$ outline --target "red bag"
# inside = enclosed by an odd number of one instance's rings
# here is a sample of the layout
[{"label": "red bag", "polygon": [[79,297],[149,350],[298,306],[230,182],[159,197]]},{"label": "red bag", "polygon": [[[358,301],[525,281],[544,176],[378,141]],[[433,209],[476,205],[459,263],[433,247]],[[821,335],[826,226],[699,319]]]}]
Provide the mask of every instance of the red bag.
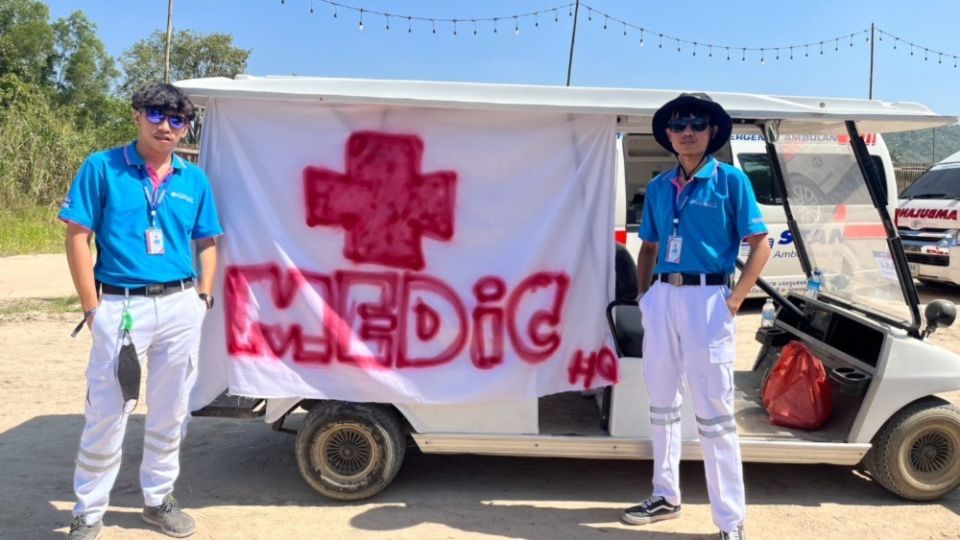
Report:
[{"label": "red bag", "polygon": [[780,358],[767,380],[762,391],[763,402],[773,424],[813,431],[823,424],[832,412],[832,393],[828,375],[821,361],[814,356],[807,346],[798,341],[792,341],[783,348]]}]

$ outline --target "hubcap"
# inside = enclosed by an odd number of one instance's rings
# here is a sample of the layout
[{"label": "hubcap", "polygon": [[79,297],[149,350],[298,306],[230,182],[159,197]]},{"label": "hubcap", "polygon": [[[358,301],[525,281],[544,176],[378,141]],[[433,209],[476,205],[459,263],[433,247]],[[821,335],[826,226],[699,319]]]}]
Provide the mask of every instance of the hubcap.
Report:
[{"label": "hubcap", "polygon": [[948,469],[957,457],[957,449],[952,438],[938,430],[929,430],[920,434],[913,443],[910,448],[909,458],[911,467],[922,476],[934,476]]},{"label": "hubcap", "polygon": [[354,482],[362,478],[372,470],[378,458],[378,449],[371,432],[364,425],[349,423],[344,423],[337,425],[321,434],[314,447],[313,456],[314,467],[325,477],[336,482]]}]

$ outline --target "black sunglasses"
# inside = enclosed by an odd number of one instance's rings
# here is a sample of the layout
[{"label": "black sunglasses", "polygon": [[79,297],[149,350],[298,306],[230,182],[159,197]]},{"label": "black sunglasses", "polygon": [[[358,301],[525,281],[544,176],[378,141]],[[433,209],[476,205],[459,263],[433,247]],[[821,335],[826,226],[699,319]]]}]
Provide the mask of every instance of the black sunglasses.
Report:
[{"label": "black sunglasses", "polygon": [[187,124],[188,120],[184,115],[172,114],[165,113],[162,109],[156,108],[148,108],[144,111],[147,119],[151,124],[158,125],[162,123],[166,119],[171,129],[178,130]]},{"label": "black sunglasses", "polygon": [[694,132],[704,132],[710,125],[710,119],[707,117],[686,117],[684,118],[677,118],[669,120],[667,124],[667,128],[674,133],[682,133],[688,125]]}]

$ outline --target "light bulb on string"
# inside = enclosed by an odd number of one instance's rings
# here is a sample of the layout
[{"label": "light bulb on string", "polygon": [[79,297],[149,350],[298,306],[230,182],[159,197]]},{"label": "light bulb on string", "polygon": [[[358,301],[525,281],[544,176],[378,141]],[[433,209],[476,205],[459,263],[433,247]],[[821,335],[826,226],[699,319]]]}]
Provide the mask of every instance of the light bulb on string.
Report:
[{"label": "light bulb on string", "polygon": [[608,25],[608,16],[605,16],[604,21],[603,29],[606,30]]},{"label": "light bulb on string", "polygon": [[592,9],[588,7],[588,21],[592,21]]},{"label": "light bulb on string", "polygon": [[957,67],[957,57],[955,56],[953,57],[954,63],[953,67],[956,69]]},{"label": "light bulb on string", "polygon": [[726,47],[726,60],[729,61],[730,61],[731,57],[730,56],[730,48],[728,47]]},{"label": "light bulb on string", "polygon": [[911,42],[910,47],[910,56],[914,56],[913,45]]},{"label": "light bulb on string", "polygon": [[820,45],[820,55],[822,56],[824,54],[823,47],[823,43],[821,40]]},{"label": "light bulb on string", "polygon": [[360,8],[360,16],[358,26],[359,31],[363,31],[364,30],[363,17],[364,10]]},{"label": "light bulb on string", "polygon": [[519,35],[520,33],[519,20],[517,16],[514,17],[515,21],[515,35]]},{"label": "light bulb on string", "polygon": [[711,45],[710,44],[708,54],[708,58],[712,58],[713,56],[713,46]]},{"label": "light bulb on string", "polygon": [[334,5],[333,17],[336,18],[338,18],[338,9],[336,5]]},{"label": "light bulb on string", "polygon": [[535,27],[539,27],[539,12],[537,12],[534,14],[535,18]]},{"label": "light bulb on string", "polygon": [[390,26],[390,16],[391,16],[388,12],[386,15],[385,13],[386,23],[385,29],[388,31],[391,29]]},{"label": "light bulb on string", "polygon": [[474,18],[474,20],[472,20],[473,26],[473,35],[478,35],[478,31],[477,22]]},{"label": "light bulb on string", "polygon": [[838,51],[839,44],[839,40],[838,37],[835,41],[835,51]]},{"label": "light bulb on string", "polygon": [[790,60],[794,60],[793,49],[794,49],[792,45],[790,48]]},{"label": "light bulb on string", "polygon": [[779,48],[776,48],[775,59],[775,60],[779,61],[780,59],[780,55]]},{"label": "light bulb on string", "polygon": [[457,19],[453,19],[452,21],[453,25],[453,35],[456,36],[458,35],[457,28],[457,23],[458,23]]},{"label": "light bulb on string", "polygon": [[623,24],[623,34],[626,38],[627,34],[627,27],[625,21]]},{"label": "light bulb on string", "polygon": [[896,50],[897,48],[897,44],[899,40],[898,36],[896,39],[895,37],[895,43],[894,41],[893,49]]},{"label": "light bulb on string", "polygon": [[760,62],[762,65],[766,63],[765,60],[764,54],[764,50],[762,47],[760,50]]},{"label": "light bulb on string", "polygon": [[677,47],[677,51],[678,53],[681,52],[681,48],[679,39],[677,39],[675,40]]},{"label": "light bulb on string", "polygon": [[804,55],[805,57],[809,57],[809,48],[806,44],[804,47]]},{"label": "light bulb on string", "polygon": [[942,64],[942,53],[939,53],[938,60],[938,64]]},{"label": "light bulb on string", "polygon": [[410,16],[408,16],[408,33],[412,33],[412,17]]},{"label": "light bulb on string", "polygon": [[432,33],[435,34],[436,34],[436,21],[433,19],[431,19],[432,27]]},{"label": "light bulb on string", "polygon": [[314,5],[313,0],[311,0],[310,5],[310,9],[309,11],[312,16],[314,13]]},{"label": "light bulb on string", "polygon": [[851,33],[850,38],[849,47],[853,47],[854,45],[853,41],[854,35],[852,34]]},{"label": "light bulb on string", "polygon": [[640,34],[640,40],[639,45],[640,47],[644,47],[645,46],[644,31],[641,27]]},{"label": "light bulb on string", "polygon": [[745,54],[746,50],[747,49],[743,48],[741,49],[742,55],[742,62],[745,62],[746,60]]},{"label": "light bulb on string", "polygon": [[556,9],[554,9],[554,16],[555,22],[558,22],[558,10]]},{"label": "light bulb on string", "polygon": [[924,60],[925,62],[928,61],[928,49],[924,48]]},{"label": "light bulb on string", "polygon": [[661,48],[662,50],[663,44],[663,34],[659,34],[659,39],[658,48]]},{"label": "light bulb on string", "polygon": [[495,34],[498,33],[498,18],[494,18],[493,21],[493,31]]},{"label": "light bulb on string", "polygon": [[694,42],[693,45],[692,56],[694,56],[695,58],[696,54],[697,42]]}]

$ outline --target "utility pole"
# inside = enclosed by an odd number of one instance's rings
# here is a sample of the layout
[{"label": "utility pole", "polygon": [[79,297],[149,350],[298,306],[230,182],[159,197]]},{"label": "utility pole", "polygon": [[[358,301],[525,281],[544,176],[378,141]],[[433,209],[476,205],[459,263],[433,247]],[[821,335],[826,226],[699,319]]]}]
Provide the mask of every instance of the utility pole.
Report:
[{"label": "utility pole", "polygon": [[576,0],[571,40],[568,64],[568,69],[566,81],[566,86],[570,86],[572,71],[572,65],[574,52],[575,40],[580,2],[580,0]]},{"label": "utility pole", "polygon": [[874,71],[875,49],[875,23],[871,23],[870,38],[870,59],[869,82],[869,93],[868,95],[869,99],[873,99],[873,85]]},{"label": "utility pole", "polygon": [[164,72],[164,82],[169,83],[170,81],[170,54],[172,34],[172,17],[174,0],[168,0],[167,26],[166,29],[165,57]]}]

